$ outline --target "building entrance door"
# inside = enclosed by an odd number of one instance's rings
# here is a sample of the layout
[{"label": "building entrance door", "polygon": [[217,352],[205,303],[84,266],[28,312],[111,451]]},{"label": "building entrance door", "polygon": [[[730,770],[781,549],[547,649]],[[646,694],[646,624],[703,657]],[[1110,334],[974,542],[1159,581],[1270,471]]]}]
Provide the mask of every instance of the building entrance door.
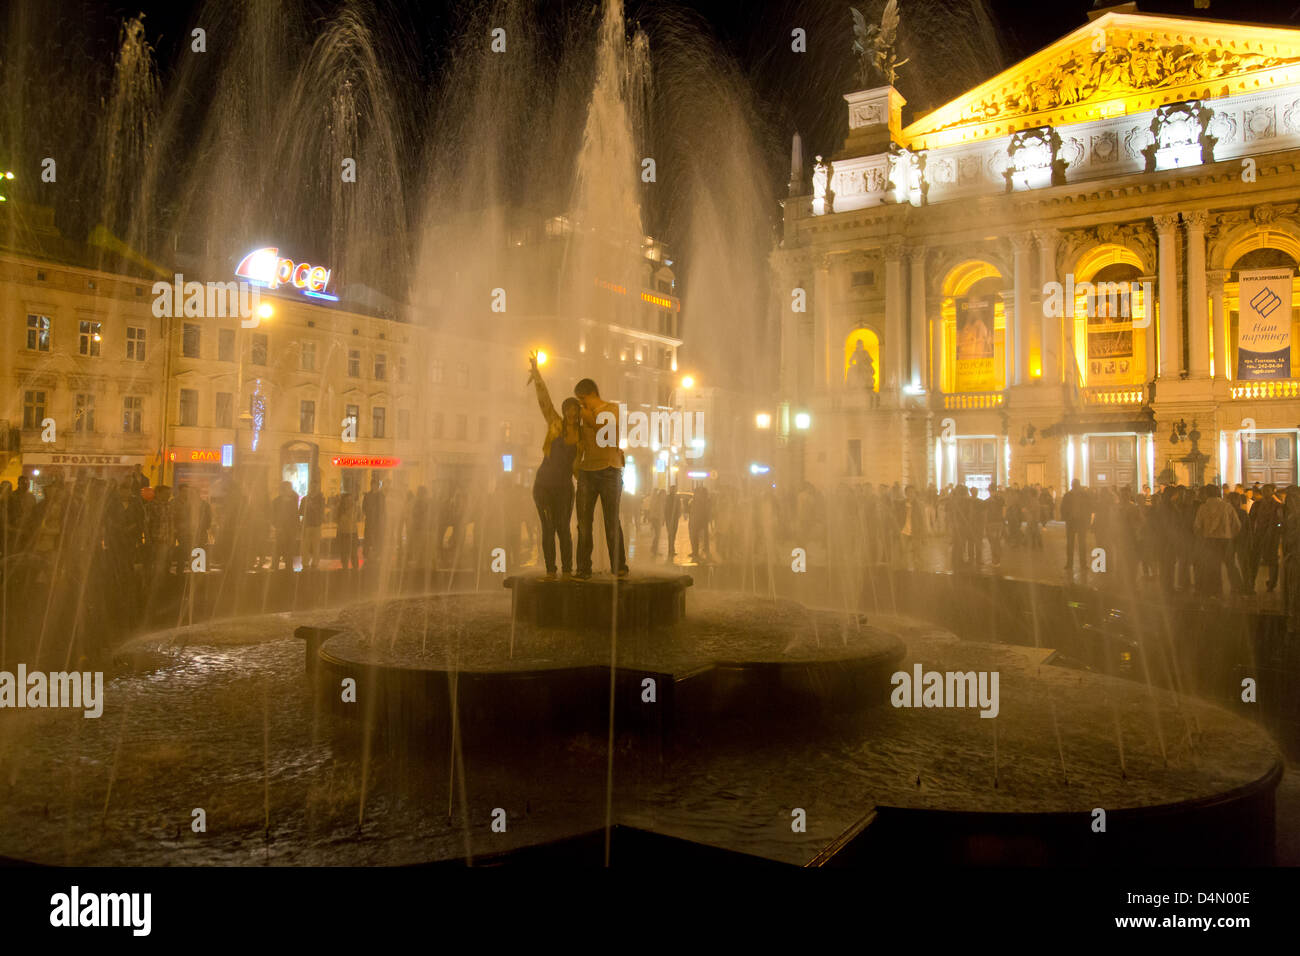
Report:
[{"label": "building entrance door", "polygon": [[1089,486],[1093,488],[1104,488],[1117,489],[1125,487],[1137,492],[1136,439],[1133,435],[1093,435],[1088,437],[1089,467]]},{"label": "building entrance door", "polygon": [[1243,481],[1247,486],[1257,482],[1264,484],[1273,483],[1280,491],[1296,482],[1295,437],[1294,433],[1264,433],[1243,441]]},{"label": "building entrance door", "polygon": [[977,489],[979,497],[986,499],[990,485],[996,483],[997,469],[997,440],[993,438],[958,438],[958,484]]}]

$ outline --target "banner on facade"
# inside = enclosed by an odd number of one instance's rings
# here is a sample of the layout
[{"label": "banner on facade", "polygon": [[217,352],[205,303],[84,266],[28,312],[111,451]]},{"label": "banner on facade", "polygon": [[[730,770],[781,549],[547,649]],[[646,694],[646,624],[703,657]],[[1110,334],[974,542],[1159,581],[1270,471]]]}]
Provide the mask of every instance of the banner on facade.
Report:
[{"label": "banner on facade", "polygon": [[1290,356],[1292,316],[1292,269],[1273,268],[1239,272],[1239,318],[1237,378],[1246,380],[1285,379],[1291,376]]},{"label": "banner on facade", "polygon": [[[1133,381],[1134,365],[1134,342],[1131,295],[1128,285],[1116,283],[1102,283],[1103,293],[1089,298],[1084,304],[1086,319],[1086,350],[1088,365],[1088,385],[1124,384]],[[1115,293],[1116,287],[1123,290]]]},{"label": "banner on facade", "polygon": [[991,391],[997,388],[995,364],[994,303],[992,297],[980,297],[965,297],[957,299],[956,324],[956,377],[955,386],[957,391]]}]

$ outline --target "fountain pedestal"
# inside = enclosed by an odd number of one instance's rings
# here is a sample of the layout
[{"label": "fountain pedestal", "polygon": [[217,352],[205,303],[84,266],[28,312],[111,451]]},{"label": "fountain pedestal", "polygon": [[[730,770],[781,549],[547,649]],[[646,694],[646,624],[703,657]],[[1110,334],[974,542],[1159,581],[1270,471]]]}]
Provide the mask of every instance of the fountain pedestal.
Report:
[{"label": "fountain pedestal", "polygon": [[643,633],[677,624],[685,618],[685,592],[694,582],[690,576],[678,574],[669,575],[635,574],[622,579],[604,575],[585,580],[572,579],[548,581],[537,575],[519,575],[506,578],[503,585],[512,591],[512,619],[525,627],[558,627],[566,629],[592,631],[609,631],[616,625],[620,633]]}]

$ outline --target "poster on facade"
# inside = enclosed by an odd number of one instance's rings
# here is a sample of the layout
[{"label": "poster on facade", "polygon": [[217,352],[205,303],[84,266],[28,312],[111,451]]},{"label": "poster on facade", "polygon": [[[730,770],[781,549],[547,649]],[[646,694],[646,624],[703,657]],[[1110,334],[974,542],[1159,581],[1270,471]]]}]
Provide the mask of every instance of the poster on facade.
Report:
[{"label": "poster on facade", "polygon": [[1098,385],[1126,383],[1132,381],[1134,368],[1133,335],[1131,324],[1126,325],[1118,323],[1102,325],[1090,323],[1087,335],[1088,385]]},{"label": "poster on facade", "polygon": [[994,303],[992,297],[965,297],[957,300],[956,324],[956,391],[990,391],[996,389],[994,322]]},{"label": "poster on facade", "polygon": [[1291,376],[1292,279],[1294,270],[1288,268],[1259,269],[1239,272],[1239,317],[1237,378],[1245,380],[1285,379]]}]

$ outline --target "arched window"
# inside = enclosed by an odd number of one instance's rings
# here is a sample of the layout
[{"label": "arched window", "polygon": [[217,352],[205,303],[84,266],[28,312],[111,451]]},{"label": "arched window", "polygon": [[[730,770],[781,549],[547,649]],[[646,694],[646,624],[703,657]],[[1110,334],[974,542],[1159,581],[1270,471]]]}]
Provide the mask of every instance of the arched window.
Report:
[{"label": "arched window", "polygon": [[1138,267],[1128,262],[1115,262],[1100,268],[1090,278],[1076,285],[1074,306],[1076,354],[1086,384],[1090,386],[1142,383],[1147,377],[1147,338],[1144,332],[1148,305],[1143,285],[1138,280],[1141,274]]},{"label": "arched window", "polygon": [[939,318],[933,320],[942,323],[943,365],[941,378],[942,390],[947,393],[991,391],[1005,389],[1005,314],[1001,294],[1006,282],[996,267],[984,261],[972,260],[953,267],[943,282],[944,297]]}]

